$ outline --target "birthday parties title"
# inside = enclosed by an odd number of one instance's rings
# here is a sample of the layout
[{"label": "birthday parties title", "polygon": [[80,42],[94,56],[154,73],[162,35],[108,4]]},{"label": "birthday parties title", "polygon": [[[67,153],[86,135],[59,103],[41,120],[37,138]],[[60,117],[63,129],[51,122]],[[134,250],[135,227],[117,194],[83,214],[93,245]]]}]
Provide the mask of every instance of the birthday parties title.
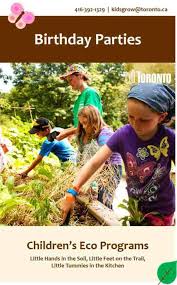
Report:
[{"label": "birthday parties title", "polygon": [[77,33],[73,33],[68,36],[61,33],[50,35],[46,33],[42,34],[37,32],[34,36],[34,41],[35,45],[40,46],[47,45],[68,46],[66,45],[73,46],[81,46],[85,48],[89,48],[91,45],[95,45],[116,46],[125,46],[129,45],[132,46],[136,46],[141,45],[142,41],[142,40],[141,36],[137,35],[136,36],[130,35],[126,34],[128,33],[117,34],[114,36],[107,35],[100,33],[95,34],[95,36],[86,36],[78,35]]}]

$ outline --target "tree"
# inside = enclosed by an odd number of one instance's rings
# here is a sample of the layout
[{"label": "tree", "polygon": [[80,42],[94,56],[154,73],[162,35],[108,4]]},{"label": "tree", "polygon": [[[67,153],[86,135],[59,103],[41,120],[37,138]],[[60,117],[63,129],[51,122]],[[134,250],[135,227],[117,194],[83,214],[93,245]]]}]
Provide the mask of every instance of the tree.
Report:
[{"label": "tree", "polygon": [[12,77],[3,73],[2,68],[0,68],[0,80],[3,80],[4,83],[7,84],[9,80],[13,79],[12,78]]},{"label": "tree", "polygon": [[[79,92],[74,92],[65,81],[59,80],[59,76],[65,72],[67,65],[66,63],[43,63],[39,64],[27,63],[17,63],[12,65],[14,73],[14,79],[13,81],[14,87],[7,96],[8,100],[12,107],[22,107],[16,111],[23,120],[29,120],[29,112],[25,111],[29,105],[33,108],[33,117],[45,116],[54,122],[54,124],[63,127],[67,127],[71,125],[73,116],[72,111],[74,102]],[[120,125],[118,113],[119,105],[125,105],[124,94],[120,92],[119,87],[123,81],[123,77],[124,65],[119,63],[115,64],[90,63],[86,64],[81,63],[88,69],[92,79],[91,85],[98,89],[102,97],[104,113],[104,115],[106,122],[115,127]]]},{"label": "tree", "polygon": [[[65,68],[66,64],[34,64],[22,63],[20,64],[14,64],[12,65],[14,72],[14,82],[13,80],[14,87],[11,91],[8,97],[9,101],[14,106],[25,107],[27,104],[34,108],[33,113],[33,117],[39,117],[41,116],[46,117],[53,121],[57,125],[61,125],[59,126],[65,127],[72,123],[72,110],[73,102],[75,98],[76,94],[68,87],[64,81],[59,80],[58,76],[62,73]],[[18,114],[24,121],[30,116],[22,110],[18,110]]]},{"label": "tree", "polygon": [[126,104],[125,105],[127,93],[126,95],[126,86],[124,86],[124,70],[125,72],[124,64],[120,63],[101,63],[103,64],[98,64],[97,69],[97,70],[101,76],[97,85],[102,97],[103,104],[104,118],[107,123],[115,129],[116,129],[122,125],[121,118],[121,114],[124,110],[125,112]]}]

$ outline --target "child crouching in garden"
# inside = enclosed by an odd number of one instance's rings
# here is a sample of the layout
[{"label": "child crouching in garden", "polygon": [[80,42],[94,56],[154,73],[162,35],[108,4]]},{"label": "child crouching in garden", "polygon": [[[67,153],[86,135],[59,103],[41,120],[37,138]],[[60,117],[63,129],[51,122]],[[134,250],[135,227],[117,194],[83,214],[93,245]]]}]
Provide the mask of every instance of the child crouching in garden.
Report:
[{"label": "child crouching in garden", "polygon": [[116,131],[108,141],[80,171],[73,184],[72,192],[68,190],[62,208],[64,221],[68,212],[75,202],[75,198],[79,193],[80,189],[84,184],[107,159],[111,156],[113,152],[120,152],[125,165],[127,188],[129,197],[136,198],[139,202],[139,210],[144,214],[146,214],[148,225],[155,225],[168,226],[173,225],[173,218],[175,210],[175,188],[170,178],[171,161],[175,160],[175,136],[174,131],[164,126],[163,123],[167,122],[175,114],[175,93],[168,86],[160,84],[138,84],[131,89],[128,95],[128,113],[129,123]]},{"label": "child crouching in garden", "polygon": [[[93,156],[95,150],[94,143],[96,142],[98,146],[103,146],[114,133],[112,129],[104,122],[98,110],[95,106],[88,105],[83,108],[79,111],[78,118],[79,122],[77,130],[77,140],[79,148],[79,153],[81,153],[81,158],[83,153],[85,149],[87,158],[92,158],[88,156]],[[110,185],[108,180],[105,186],[98,180],[98,200],[109,208],[113,209],[112,208],[113,199],[114,195],[114,192],[118,185],[120,181],[120,177],[122,173],[122,162],[120,154],[116,152],[111,155],[111,156],[105,163],[103,168],[101,172],[104,176],[105,171],[111,171],[114,175],[111,182],[115,182]],[[95,149],[98,150],[98,148]]]}]

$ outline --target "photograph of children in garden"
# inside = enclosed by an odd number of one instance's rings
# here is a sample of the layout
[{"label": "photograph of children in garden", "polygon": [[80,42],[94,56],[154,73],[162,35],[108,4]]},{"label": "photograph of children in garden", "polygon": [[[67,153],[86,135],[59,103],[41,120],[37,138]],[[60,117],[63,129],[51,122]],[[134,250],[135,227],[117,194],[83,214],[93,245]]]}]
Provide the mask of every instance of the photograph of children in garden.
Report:
[{"label": "photograph of children in garden", "polygon": [[[7,154],[9,162],[1,174],[0,211],[0,223],[7,225],[34,226],[47,225],[98,226],[102,225],[151,226],[171,226],[175,224],[175,173],[174,169],[175,151],[175,133],[174,129],[175,115],[174,65],[169,63],[160,64],[100,63],[48,64],[17,63],[9,65],[13,73],[12,84],[8,91],[1,91],[0,95],[1,109],[1,124],[3,136],[7,137],[13,143],[13,152]],[[66,140],[73,153],[77,153],[77,163],[73,163],[70,159],[60,159],[52,148],[62,143]],[[157,82],[145,81],[143,76],[147,73],[163,72],[165,75],[170,69],[171,82]],[[49,137],[53,129],[48,127],[49,119],[56,126],[60,126],[60,130],[50,142]],[[44,144],[51,147],[49,151],[42,155],[39,151]],[[46,121],[44,125],[38,124],[38,130],[35,123],[41,118]],[[9,78],[3,72],[2,64],[2,78]],[[48,132],[39,136],[39,132]],[[34,166],[36,158],[41,158],[37,162]]]}]

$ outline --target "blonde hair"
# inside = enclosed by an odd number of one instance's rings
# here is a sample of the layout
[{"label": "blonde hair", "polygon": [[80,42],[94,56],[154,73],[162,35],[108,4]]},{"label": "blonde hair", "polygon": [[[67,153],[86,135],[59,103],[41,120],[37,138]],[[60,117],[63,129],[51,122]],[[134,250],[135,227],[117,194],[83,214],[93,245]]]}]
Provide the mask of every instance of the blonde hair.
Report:
[{"label": "blonde hair", "polygon": [[[91,135],[89,137],[90,140],[95,139],[97,138],[99,134],[103,127],[107,126],[105,122],[103,120],[98,110],[95,106],[89,105],[81,109],[78,114],[78,118],[81,116],[86,118],[90,127],[91,131]],[[80,141],[84,136],[86,133],[81,123],[79,122],[77,130],[77,135],[79,143]]]}]

